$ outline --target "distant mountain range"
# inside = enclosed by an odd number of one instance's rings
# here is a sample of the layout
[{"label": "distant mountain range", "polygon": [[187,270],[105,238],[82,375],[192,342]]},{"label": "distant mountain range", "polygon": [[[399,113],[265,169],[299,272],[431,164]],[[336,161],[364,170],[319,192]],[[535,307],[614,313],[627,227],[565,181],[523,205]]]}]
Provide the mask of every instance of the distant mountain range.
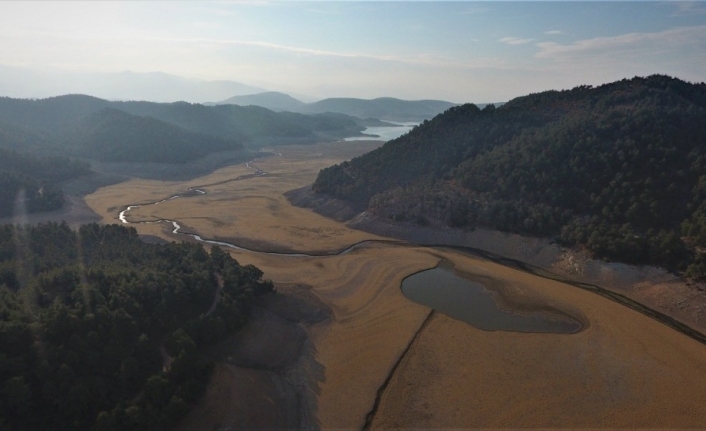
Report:
[{"label": "distant mountain range", "polygon": [[301,100],[313,100],[304,96],[293,97],[287,94],[228,80],[211,81],[185,78],[161,72],[143,73],[128,71],[110,73],[88,72],[77,72],[46,68],[17,67],[0,64],[0,97],[42,99],[70,94],[84,94],[107,100],[118,101],[146,101],[162,103],[179,102],[200,103],[208,106],[229,104],[243,106],[259,106],[278,112],[284,111],[309,114],[326,113],[339,113],[366,119],[373,118],[382,120],[419,122],[430,119],[456,104],[437,100],[424,100],[410,101],[384,97],[369,100],[353,98],[329,98],[310,103]]},{"label": "distant mountain range", "polygon": [[456,105],[450,102],[435,100],[429,100],[409,101],[386,97],[368,100],[353,98],[330,98],[311,103],[305,103],[284,93],[274,92],[264,92],[255,94],[235,96],[217,103],[218,105],[229,104],[244,106],[252,105],[264,107],[276,111],[286,111],[302,113],[322,113],[329,112],[340,113],[361,118],[373,118],[390,121],[401,121],[420,122],[433,117]]},{"label": "distant mountain range", "polygon": [[237,95],[216,103],[217,105],[232,104],[242,106],[248,106],[250,105],[263,107],[278,112],[285,111],[296,112],[300,112],[307,104],[287,94],[279,92],[270,91],[246,95]]},{"label": "distant mountain range", "polygon": [[68,94],[87,94],[109,100],[135,100],[159,102],[168,102],[185,101],[193,103],[201,103],[221,99],[227,95],[243,95],[263,92],[267,89],[227,80],[211,81],[185,78],[160,72],[142,73],[127,71],[115,73],[102,73],[72,72],[48,69],[37,69],[0,65],[0,96],[20,98],[44,98]]}]

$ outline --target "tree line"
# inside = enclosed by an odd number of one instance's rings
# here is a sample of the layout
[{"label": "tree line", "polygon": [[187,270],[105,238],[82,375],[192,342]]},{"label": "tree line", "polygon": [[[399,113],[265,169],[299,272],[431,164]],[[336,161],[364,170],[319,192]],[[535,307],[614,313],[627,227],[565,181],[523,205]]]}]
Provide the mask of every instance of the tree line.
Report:
[{"label": "tree line", "polygon": [[65,224],[48,223],[34,226],[0,225],[0,412],[0,428],[10,430],[74,429],[81,430],[165,430],[180,419],[205,390],[213,366],[198,352],[202,347],[219,342],[246,323],[252,303],[273,290],[272,282],[262,280],[262,271],[251,265],[241,266],[228,254],[217,247],[208,252],[200,245],[187,243],[147,244],[140,240],[135,229],[116,225],[83,225],[75,232]]},{"label": "tree line", "polygon": [[74,178],[91,174],[89,163],[69,159],[65,157],[42,157],[0,148],[0,217],[12,216],[15,210],[24,211],[29,213],[54,210],[61,208],[64,202],[64,194],[58,183]]}]

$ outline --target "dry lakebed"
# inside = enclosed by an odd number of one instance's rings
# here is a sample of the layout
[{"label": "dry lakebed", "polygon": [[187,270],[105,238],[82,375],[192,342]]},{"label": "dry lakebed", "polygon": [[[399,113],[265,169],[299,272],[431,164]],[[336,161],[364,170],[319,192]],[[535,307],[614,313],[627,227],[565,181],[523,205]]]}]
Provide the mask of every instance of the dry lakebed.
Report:
[{"label": "dry lakebed", "polygon": [[[106,223],[128,223],[142,234],[173,241],[205,239],[222,245],[242,264],[256,264],[277,287],[277,295],[257,309],[247,329],[208,352],[218,363],[207,393],[178,428],[183,430],[275,428],[315,429],[564,428],[699,428],[706,426],[706,344],[620,302],[573,285],[499,263],[459,249],[418,245],[371,233],[290,204],[284,193],[311,184],[320,169],[376,148],[381,143],[362,141],[279,147],[276,155],[229,167],[189,181],[132,180],[102,188],[84,198],[87,205]],[[494,311],[470,323],[452,309],[464,301],[483,302]],[[403,291],[403,284],[416,280],[422,297]]]}]

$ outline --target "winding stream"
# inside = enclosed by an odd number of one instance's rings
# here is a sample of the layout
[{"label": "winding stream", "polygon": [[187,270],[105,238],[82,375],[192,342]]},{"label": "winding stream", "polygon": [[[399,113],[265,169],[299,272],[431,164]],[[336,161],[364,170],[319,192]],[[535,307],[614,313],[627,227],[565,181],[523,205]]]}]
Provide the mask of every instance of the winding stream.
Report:
[{"label": "winding stream", "polygon": [[[616,292],[592,284],[579,282],[562,277],[545,270],[520,261],[503,257],[480,249],[442,244],[417,245],[415,246],[430,247],[440,247],[447,248],[489,260],[505,266],[523,271],[534,275],[568,284],[604,297],[650,317],[706,345],[706,335],[705,335],[672,317],[644,305]],[[196,234],[181,232],[181,227],[178,221],[164,219],[140,222],[129,222],[126,216],[129,211],[136,208],[152,205],[179,198],[207,194],[202,188],[219,184],[267,175],[267,173],[252,165],[252,161],[245,164],[255,173],[245,175],[219,182],[190,188],[185,192],[151,203],[130,205],[120,212],[119,218],[123,224],[137,224],[170,223],[173,227],[174,234],[187,236],[204,243],[226,247],[236,250],[272,255],[295,257],[315,257],[341,255],[346,254],[359,247],[368,243],[387,243],[401,245],[411,245],[405,241],[391,240],[366,240],[352,245],[344,249],[319,254],[291,252],[270,252],[250,249],[226,242],[203,238]]]},{"label": "winding stream", "polygon": [[[138,208],[155,205],[180,198],[197,196],[208,194],[203,188],[256,177],[266,176],[267,173],[253,165],[252,162],[247,162],[246,166],[255,172],[251,174],[241,175],[235,178],[217,182],[188,188],[186,192],[173,195],[167,198],[150,203],[129,205],[119,213],[119,219],[124,224],[146,224],[169,223],[173,226],[172,234],[187,236],[195,240],[203,243],[225,247],[236,250],[269,255],[273,255],[293,257],[316,257],[325,256],[344,255],[361,246],[368,243],[400,243],[399,241],[369,240],[362,241],[351,245],[346,248],[325,253],[316,254],[312,253],[288,252],[271,252],[246,248],[227,242],[204,238],[197,234],[190,233],[181,231],[182,227],[177,220],[164,219],[160,219],[149,221],[131,222],[127,220],[127,215],[129,211]],[[275,154],[281,157],[281,152]]]}]

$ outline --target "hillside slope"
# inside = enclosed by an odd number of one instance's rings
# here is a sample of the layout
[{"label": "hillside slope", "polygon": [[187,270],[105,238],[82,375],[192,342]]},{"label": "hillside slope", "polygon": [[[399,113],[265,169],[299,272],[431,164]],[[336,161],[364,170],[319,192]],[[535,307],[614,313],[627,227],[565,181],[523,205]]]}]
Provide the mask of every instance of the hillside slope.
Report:
[{"label": "hillside slope", "polygon": [[115,109],[105,109],[83,119],[80,123],[66,139],[65,148],[73,148],[74,155],[103,161],[124,162],[145,162],[184,163],[204,156],[213,152],[242,149],[242,144],[234,139],[221,138],[195,132],[149,117],[140,117]]},{"label": "hillside slope", "polygon": [[217,103],[218,105],[227,104],[233,104],[243,106],[247,106],[251,105],[263,107],[275,111],[284,111],[297,112],[307,104],[293,97],[283,93],[273,91],[254,94],[235,96]]},{"label": "hillside slope", "polygon": [[431,118],[440,113],[456,105],[447,101],[429,100],[409,101],[386,97],[368,100],[352,98],[329,98],[306,105],[301,111],[308,113],[337,112],[362,118],[376,118],[381,120],[400,121],[409,121],[416,122]]},{"label": "hillside slope", "polygon": [[[235,105],[207,106],[183,102],[169,103],[135,102],[113,102],[82,95],[67,95],[48,99],[34,100],[0,98],[0,148],[28,149],[97,159],[104,161],[129,161],[123,157],[112,158],[109,154],[124,155],[129,151],[148,150],[140,148],[137,142],[143,134],[146,140],[153,143],[159,141],[165,151],[143,160],[168,163],[179,162],[243,144],[256,148],[269,144],[308,143],[357,135],[366,127],[355,119],[332,115],[319,114],[311,115],[274,112],[265,108],[254,106],[243,107]],[[175,159],[175,153],[185,148],[184,139],[191,139],[202,148],[199,152]],[[76,149],[101,147],[105,151],[108,145],[116,151],[76,153]],[[108,117],[113,124],[107,125]],[[94,139],[90,144],[86,139]]]},{"label": "hillside slope", "polygon": [[244,96],[236,96],[217,103],[220,105],[233,104],[243,106],[254,105],[277,111],[285,111],[312,114],[337,113],[364,119],[373,119],[393,121],[402,121],[419,122],[430,118],[456,105],[450,102],[435,100],[426,100],[410,101],[387,97],[372,99],[346,98],[329,98],[311,103],[304,103],[284,93],[272,92],[267,92]]},{"label": "hillside slope", "polygon": [[263,273],[253,265],[241,266],[227,253],[215,247],[209,253],[201,245],[186,243],[148,244],[140,240],[136,230],[122,226],[89,224],[73,231],[66,223],[33,225],[0,225],[0,380],[4,382],[0,397],[0,428],[7,431],[59,429],[86,430],[115,429],[171,429],[199,399],[206,387],[212,367],[202,350],[239,331],[249,319],[251,306],[273,290],[272,283],[261,279]]},{"label": "hillside slope", "polygon": [[706,276],[706,259],[700,251],[706,242],[706,86],[663,76],[618,81],[595,88],[584,86],[564,91],[551,91],[518,98],[498,108],[488,106],[482,110],[473,105],[456,106],[369,154],[321,171],[312,190],[345,199],[388,219],[466,227],[480,225],[511,232],[555,237],[566,245],[582,245],[598,256],[633,263],[651,263],[682,270],[697,278]]}]

